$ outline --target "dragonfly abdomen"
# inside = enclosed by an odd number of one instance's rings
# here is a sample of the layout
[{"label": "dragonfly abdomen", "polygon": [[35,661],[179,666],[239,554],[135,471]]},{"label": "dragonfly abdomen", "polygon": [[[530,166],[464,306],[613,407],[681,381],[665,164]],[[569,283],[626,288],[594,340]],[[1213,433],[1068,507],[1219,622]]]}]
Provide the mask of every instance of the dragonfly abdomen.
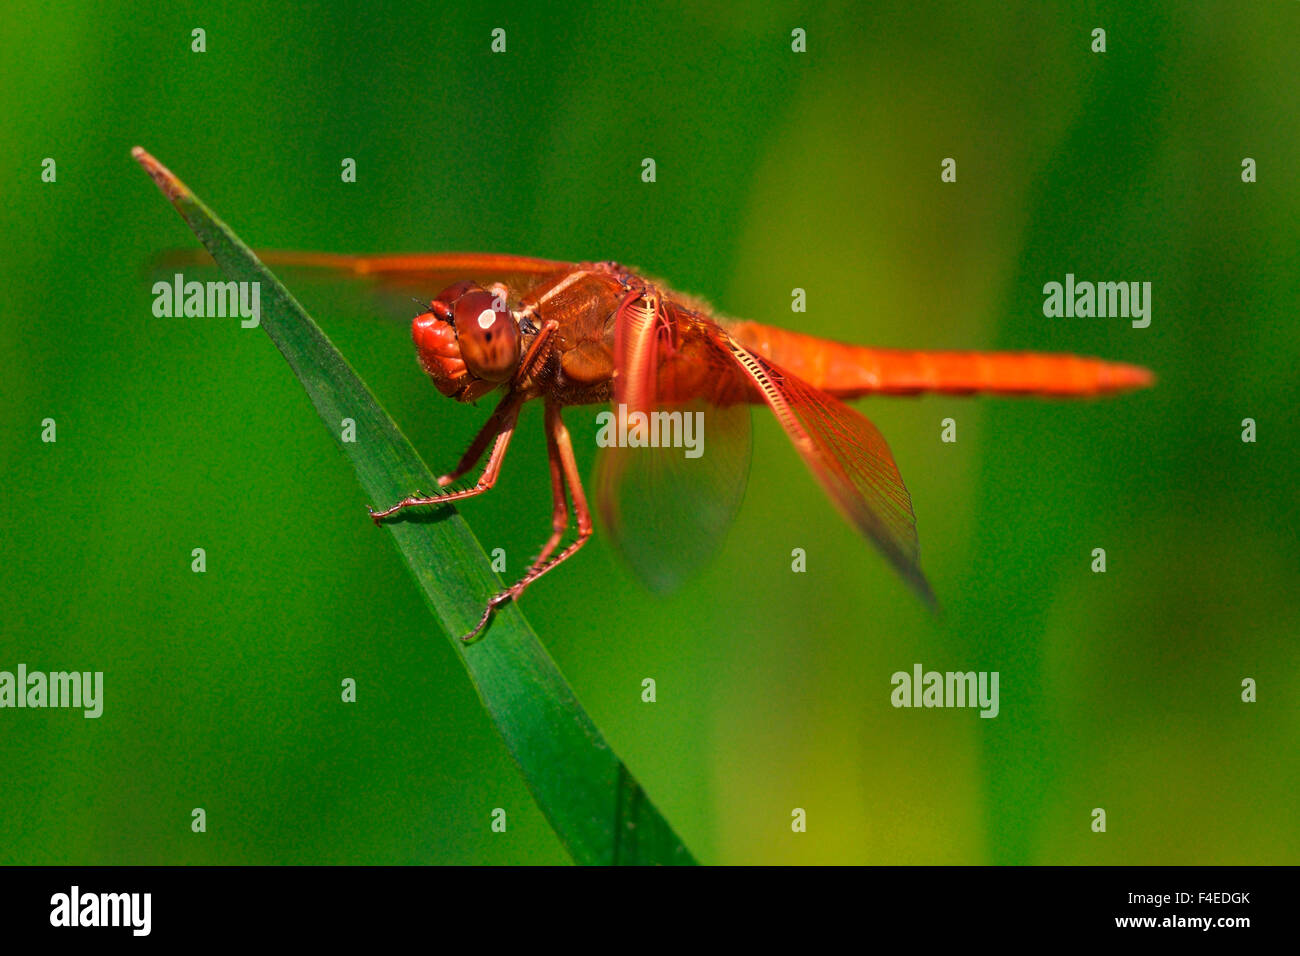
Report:
[{"label": "dragonfly abdomen", "polygon": [[1137,366],[1060,353],[892,350],[850,345],[747,321],[733,323],[728,330],[737,340],[818,388],[844,399],[872,394],[993,394],[1054,397],[1101,396],[1152,385],[1155,378],[1148,370]]}]

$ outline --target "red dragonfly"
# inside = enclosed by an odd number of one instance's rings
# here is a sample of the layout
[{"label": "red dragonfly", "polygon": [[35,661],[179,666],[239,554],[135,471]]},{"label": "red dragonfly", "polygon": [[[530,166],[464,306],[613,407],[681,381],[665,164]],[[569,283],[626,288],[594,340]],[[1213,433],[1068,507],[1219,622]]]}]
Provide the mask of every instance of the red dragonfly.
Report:
[{"label": "red dragonfly", "polygon": [[[443,395],[465,403],[500,391],[496,408],[453,469],[438,479],[438,493],[412,495],[370,514],[378,524],[409,509],[457,502],[489,491],[497,481],[522,405],[537,398],[544,402],[552,501],[552,534],[520,579],[491,598],[467,642],[483,632],[496,608],[519,597],[529,585],[576,554],[593,534],[592,518],[561,409],[566,406],[614,403],[624,423],[633,423],[622,444],[603,449],[596,496],[606,529],[631,565],[652,585],[672,583],[678,570],[690,570],[716,542],[738,505],[749,469],[749,405],[767,405],[831,500],[928,604],[936,601],[919,565],[916,526],[911,501],[890,451],[876,427],[841,400],[873,394],[972,393],[1050,397],[1099,396],[1150,386],[1154,377],[1145,368],[1064,354],[899,351],[844,344],[756,323],[721,319],[703,304],[614,262],[572,263],[496,254],[446,254],[358,257],[311,253],[266,253],[269,263],[316,267],[367,277],[389,287],[442,290],[411,323],[418,360]],[[693,421],[704,443],[696,458],[648,440],[643,423],[660,423],[678,440]],[[487,462],[472,486],[452,489],[486,454]],[[562,548],[570,522],[571,497],[577,535]]]}]

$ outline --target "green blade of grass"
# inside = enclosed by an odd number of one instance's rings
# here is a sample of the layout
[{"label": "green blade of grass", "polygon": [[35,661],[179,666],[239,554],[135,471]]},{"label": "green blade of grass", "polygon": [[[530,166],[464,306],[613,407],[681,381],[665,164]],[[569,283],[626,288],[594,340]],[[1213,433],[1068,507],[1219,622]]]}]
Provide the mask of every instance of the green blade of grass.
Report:
[{"label": "green blade of grass", "polygon": [[[466,646],[459,639],[477,620],[488,597],[500,589],[483,548],[460,517],[448,507],[444,521],[394,523],[386,525],[436,617],[465,664],[481,700],[545,815],[574,861],[585,864],[693,864],[690,853],[605,741],[521,613],[512,604],[499,611],[484,640]],[[389,416],[307,313],[254,255],[182,182],[139,146],[132,152],[231,280],[261,283],[261,325],[287,360],[325,424],[351,462],[370,501],[382,504],[397,500],[417,489],[437,488],[435,478]],[[356,442],[339,440],[344,417],[356,422]]]}]

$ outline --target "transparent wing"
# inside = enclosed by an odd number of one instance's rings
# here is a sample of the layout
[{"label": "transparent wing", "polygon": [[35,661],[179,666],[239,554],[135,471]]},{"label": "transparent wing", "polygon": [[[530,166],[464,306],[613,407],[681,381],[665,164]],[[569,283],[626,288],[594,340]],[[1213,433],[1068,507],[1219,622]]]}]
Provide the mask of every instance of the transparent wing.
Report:
[{"label": "transparent wing", "polygon": [[[615,319],[615,396],[607,420],[617,431],[606,433],[596,475],[597,504],[607,536],[641,579],[654,591],[668,591],[699,570],[719,547],[743,499],[751,458],[751,414],[746,404],[716,400],[725,396],[690,384],[736,376],[724,351],[719,351],[691,312],[675,303],[630,293]],[[647,433],[639,438],[634,430],[644,426]]]},{"label": "transparent wing", "polygon": [[[597,502],[605,532],[635,573],[655,592],[669,591],[700,570],[719,548],[743,498],[750,465],[751,441],[750,409],[743,405],[721,407],[698,401],[655,405],[649,413],[657,418],[659,431],[678,430],[688,433],[695,446],[602,447],[596,470]],[[617,407],[608,414],[618,415]]]},{"label": "transparent wing", "polygon": [[[379,316],[408,323],[417,311],[413,297],[425,304],[453,282],[469,279],[485,286],[498,282],[503,283],[517,296],[526,293],[546,277],[575,268],[573,264],[560,261],[492,253],[410,253],[383,255],[356,255],[278,250],[256,250],[256,255],[287,283],[294,293],[304,292],[309,306],[341,296],[346,307],[353,308],[362,303]],[[157,279],[161,274],[215,266],[204,250],[175,250],[163,253],[150,264],[151,277]]]},{"label": "transparent wing", "polygon": [[558,261],[493,253],[457,253],[401,254],[362,256],[270,250],[260,250],[256,253],[266,264],[354,276],[381,286],[400,288],[433,288],[432,296],[455,281],[469,279],[484,285],[502,281],[517,293],[525,291],[541,277],[574,268],[573,264]]},{"label": "transparent wing", "polygon": [[837,400],[728,338],[728,347],[735,363],[776,416],[803,459],[841,512],[882,551],[896,570],[930,607],[938,606],[935,597],[919,566],[919,547],[911,501],[884,437],[865,417]]}]

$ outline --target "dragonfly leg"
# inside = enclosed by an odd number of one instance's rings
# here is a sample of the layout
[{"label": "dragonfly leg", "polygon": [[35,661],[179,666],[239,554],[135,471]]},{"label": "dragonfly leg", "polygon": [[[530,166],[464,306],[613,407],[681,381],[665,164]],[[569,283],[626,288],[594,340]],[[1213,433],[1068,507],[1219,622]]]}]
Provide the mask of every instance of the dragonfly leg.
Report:
[{"label": "dragonfly leg", "polygon": [[[466,471],[482,455],[482,448],[495,437],[495,442],[483,471],[473,487],[466,489],[427,496],[418,493],[403,499],[391,507],[378,511],[369,509],[370,516],[378,525],[386,517],[410,507],[438,504],[444,504],[478,495],[492,488],[496,481],[517,420],[521,402],[518,398],[508,395],[461,459]],[[439,486],[444,487],[457,477],[459,473],[439,478]]]},{"label": "dragonfly leg", "polygon": [[[547,403],[546,408],[546,423],[552,468],[552,489],[556,499],[553,515],[553,533],[539,557],[517,583],[491,598],[475,628],[461,639],[468,642],[481,634],[498,607],[519,597],[530,584],[577,553],[593,533],[593,524],[574,455],[570,436],[563,422],[559,404]],[[568,509],[563,497],[566,482],[572,497],[577,526],[578,537],[558,553],[554,553],[568,525]]]},{"label": "dragonfly leg", "polygon": [[[488,446],[502,431],[509,416],[513,423],[513,415],[517,414],[520,403],[518,397],[509,393],[497,406],[488,420],[480,430],[462,456],[455,469],[437,479],[438,487],[444,488],[458,480],[475,466]],[[421,497],[417,491],[415,497]]]},{"label": "dragonfly leg", "polygon": [[521,383],[533,374],[542,364],[549,355],[552,346],[550,340],[558,329],[559,322],[553,319],[546,322],[540,329],[520,363],[513,380],[517,384]]},{"label": "dragonfly leg", "polygon": [[550,468],[553,503],[552,526],[552,534],[538,555],[533,564],[544,563],[556,549],[568,527],[569,519],[569,512],[563,466],[555,436],[547,429],[548,460]]},{"label": "dragonfly leg", "polygon": [[[512,391],[504,397],[466,451],[453,471],[438,478],[438,486],[443,489],[456,481],[473,468],[491,441],[500,435],[507,426],[512,427],[522,401],[518,394]],[[558,322],[551,320],[541,329],[520,365],[519,380],[531,374],[536,364],[544,358],[548,342],[558,327]],[[422,501],[426,498],[418,493],[411,497]]]}]

